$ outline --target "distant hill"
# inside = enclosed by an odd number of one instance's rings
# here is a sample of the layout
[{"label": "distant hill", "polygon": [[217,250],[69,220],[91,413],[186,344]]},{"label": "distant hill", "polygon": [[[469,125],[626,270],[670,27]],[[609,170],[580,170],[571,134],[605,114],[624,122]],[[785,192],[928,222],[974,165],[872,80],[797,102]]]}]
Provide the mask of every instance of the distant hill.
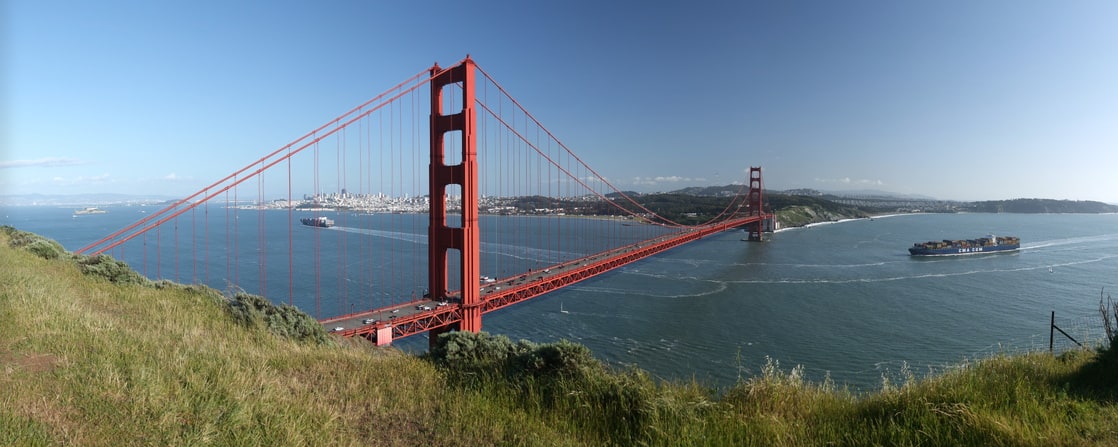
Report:
[{"label": "distant hill", "polygon": [[[827,192],[810,189],[795,189],[783,191],[766,190],[764,196],[767,209],[776,213],[778,221],[782,227],[791,227],[836,220],[867,217],[872,215],[902,212],[937,212],[941,213],[964,212],[999,213],[1118,213],[1118,206],[1094,201],[1081,201],[1042,199],[1022,199],[991,201],[965,202],[937,200],[924,196],[871,190],[857,191]],[[740,185],[717,186],[684,188],[670,193],[640,195],[638,200],[653,210],[666,216],[678,218],[677,222],[686,223],[702,221],[700,217],[714,215],[725,202],[724,198],[746,193],[749,189]],[[699,218],[689,218],[680,214],[685,212],[692,214],[697,213]]]},{"label": "distant hill", "polygon": [[871,212],[856,206],[845,205],[825,198],[802,195],[771,193],[765,195],[766,207],[776,214],[776,219],[781,227],[797,227],[815,223],[836,221],[845,219],[866,218],[871,216]]},{"label": "distant hill", "polygon": [[[798,188],[789,190],[778,190],[766,189],[766,194],[782,194],[802,196],[814,196],[821,197],[826,196],[844,198],[877,199],[892,199],[919,200],[936,201],[933,197],[923,195],[895,193],[886,191],[872,190],[822,191],[809,188]],[[701,196],[730,196],[748,191],[748,185],[740,185],[733,184],[722,186],[694,187],[683,188],[666,194],[683,194]]]},{"label": "distant hill", "polygon": [[743,194],[748,192],[748,185],[726,185],[724,186],[692,187],[684,188],[666,193],[664,194],[677,194],[699,196],[712,196],[716,197],[725,196],[732,196],[741,193]]},{"label": "distant hill", "polygon": [[842,190],[840,191],[824,191],[825,195],[847,198],[882,199],[895,199],[916,200],[936,201],[940,200],[930,196],[915,194],[906,194],[877,190]]},{"label": "distant hill", "polygon": [[1020,199],[963,203],[959,206],[961,211],[995,213],[1118,213],[1118,206],[1095,201],[1083,201],[1040,199]]}]

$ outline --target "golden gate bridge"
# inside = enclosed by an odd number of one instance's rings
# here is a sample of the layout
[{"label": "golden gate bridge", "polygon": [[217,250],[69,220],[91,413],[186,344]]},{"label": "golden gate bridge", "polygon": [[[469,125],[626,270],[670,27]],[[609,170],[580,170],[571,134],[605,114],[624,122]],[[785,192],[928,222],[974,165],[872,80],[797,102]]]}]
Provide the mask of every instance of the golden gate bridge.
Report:
[{"label": "golden gate bridge", "polygon": [[748,178],[720,212],[704,216],[703,223],[684,225],[647,207],[594,170],[548,130],[469,56],[449,68],[431,67],[204,188],[78,250],[85,254],[109,254],[124,260],[148,277],[243,290],[305,310],[342,337],[362,336],[384,346],[393,340],[428,331],[432,344],[438,334],[452,330],[480,331],[484,314],[551,292],[672,248],[730,229],[745,228],[750,240],[760,241],[771,214],[765,212],[760,167],[750,168]]}]

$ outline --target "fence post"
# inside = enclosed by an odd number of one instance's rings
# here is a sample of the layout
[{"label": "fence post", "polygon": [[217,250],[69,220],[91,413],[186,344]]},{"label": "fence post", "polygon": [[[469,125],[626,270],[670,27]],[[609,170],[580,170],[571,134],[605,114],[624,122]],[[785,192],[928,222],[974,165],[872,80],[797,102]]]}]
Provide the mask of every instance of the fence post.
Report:
[{"label": "fence post", "polygon": [[1062,329],[1055,325],[1054,316],[1055,311],[1052,311],[1052,314],[1050,326],[1050,353],[1054,353],[1053,347],[1053,343],[1054,331],[1059,331],[1063,335],[1076,344],[1082,348],[1084,347],[1082,343],[1079,342],[1073,337]]},{"label": "fence post", "polygon": [[1050,331],[1050,354],[1054,352],[1054,331],[1055,327],[1054,316],[1055,313],[1054,310],[1051,312]]}]

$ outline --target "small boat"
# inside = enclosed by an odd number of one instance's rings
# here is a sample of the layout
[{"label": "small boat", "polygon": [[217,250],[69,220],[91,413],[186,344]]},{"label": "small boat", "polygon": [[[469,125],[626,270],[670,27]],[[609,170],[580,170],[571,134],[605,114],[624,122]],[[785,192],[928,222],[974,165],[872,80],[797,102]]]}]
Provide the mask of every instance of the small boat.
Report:
[{"label": "small boat", "polygon": [[300,219],[301,223],[304,225],[315,227],[328,228],[334,226],[334,221],[324,216],[318,216],[320,217],[308,218],[304,218]]}]

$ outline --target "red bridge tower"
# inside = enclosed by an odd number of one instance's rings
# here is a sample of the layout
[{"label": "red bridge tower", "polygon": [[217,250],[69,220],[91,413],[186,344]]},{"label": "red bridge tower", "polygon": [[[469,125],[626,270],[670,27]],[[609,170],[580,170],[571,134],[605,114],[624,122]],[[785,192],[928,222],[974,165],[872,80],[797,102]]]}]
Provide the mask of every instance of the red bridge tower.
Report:
[{"label": "red bridge tower", "polygon": [[[429,331],[430,344],[435,345],[438,334],[453,330],[464,330],[477,333],[481,328],[480,277],[480,235],[478,225],[478,175],[475,125],[475,63],[468,57],[460,64],[444,71],[436,64],[431,70],[431,110],[430,137],[431,158],[430,167],[429,290],[432,299],[445,300],[448,294],[448,250],[458,250],[460,255],[459,283],[461,287],[461,304],[462,320],[456,324],[434,328]],[[447,221],[446,192],[448,185],[460,185],[462,197],[460,226],[449,225]],[[462,110],[452,114],[443,114],[443,89],[450,84],[459,84],[462,92]],[[444,150],[446,134],[455,131],[459,132],[462,153],[460,164],[447,166]]]}]

